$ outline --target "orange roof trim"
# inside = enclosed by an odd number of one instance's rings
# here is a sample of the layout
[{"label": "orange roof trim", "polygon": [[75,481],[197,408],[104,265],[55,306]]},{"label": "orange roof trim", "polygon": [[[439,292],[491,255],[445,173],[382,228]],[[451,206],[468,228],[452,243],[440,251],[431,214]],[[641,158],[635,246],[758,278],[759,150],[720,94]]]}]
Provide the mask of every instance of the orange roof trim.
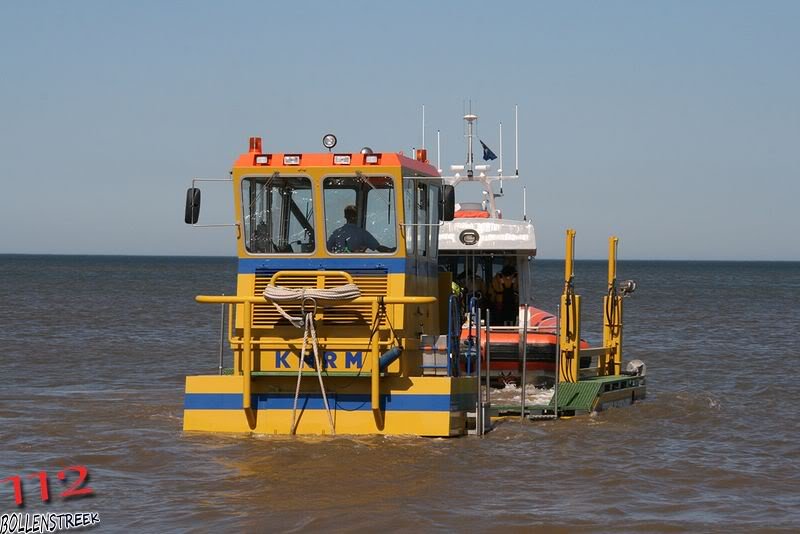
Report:
[{"label": "orange roof trim", "polygon": [[[422,162],[399,153],[382,153],[376,152],[372,155],[378,156],[377,163],[367,163],[366,159],[367,155],[360,153],[334,152],[316,153],[262,153],[253,149],[260,148],[260,143],[252,141],[259,138],[251,138],[250,151],[239,156],[234,164],[234,168],[249,168],[253,167],[284,168],[331,167],[353,167],[386,166],[403,167],[427,176],[439,176],[438,169],[426,162]],[[334,155],[350,155],[351,161],[349,165],[334,165]],[[288,156],[300,156],[300,163],[296,165],[284,165],[284,157]]]}]

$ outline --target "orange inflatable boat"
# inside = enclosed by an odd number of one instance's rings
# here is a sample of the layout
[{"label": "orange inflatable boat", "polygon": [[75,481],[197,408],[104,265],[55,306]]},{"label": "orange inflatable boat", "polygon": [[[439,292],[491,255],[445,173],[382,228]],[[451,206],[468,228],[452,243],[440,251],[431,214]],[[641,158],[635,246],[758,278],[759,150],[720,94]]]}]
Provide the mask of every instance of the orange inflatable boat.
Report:
[{"label": "orange inflatable boat", "polygon": [[[527,339],[526,353],[524,355],[526,375],[529,381],[542,382],[550,380],[554,377],[557,340],[556,333],[557,318],[549,312],[533,307],[529,307],[528,330],[526,336],[522,331],[521,326],[491,326],[487,349],[485,330],[481,331],[481,367],[486,371],[488,354],[490,376],[499,382],[518,383],[522,373],[523,361],[523,337]],[[461,336],[462,353],[470,344],[470,337],[475,338],[475,328],[470,332],[469,326],[464,326]],[[589,367],[590,358],[581,358],[580,367]],[[589,348],[589,344],[582,339],[580,348]]]}]

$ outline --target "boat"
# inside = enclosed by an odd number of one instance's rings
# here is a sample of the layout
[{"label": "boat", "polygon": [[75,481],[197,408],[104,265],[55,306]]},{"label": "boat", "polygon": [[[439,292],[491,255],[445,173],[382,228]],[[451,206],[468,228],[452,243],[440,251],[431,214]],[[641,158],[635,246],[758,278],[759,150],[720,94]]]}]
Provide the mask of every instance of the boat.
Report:
[{"label": "boat", "polygon": [[[507,333],[485,320],[474,293],[461,308],[457,272],[447,269],[449,235],[471,218],[457,215],[454,188],[428,160],[426,148],[416,149],[409,155],[391,151],[336,151],[337,140],[334,134],[324,134],[320,152],[281,151],[264,146],[261,137],[250,137],[248,150],[237,157],[227,180],[232,188],[235,238],[238,260],[236,295],[197,295],[196,302],[221,306],[219,372],[186,376],[182,425],[185,431],[273,434],[398,434],[443,437],[485,433],[492,428],[491,384],[493,371],[513,362],[515,354],[503,359],[503,334],[517,335],[513,324]],[[610,270],[612,311],[607,317],[603,348],[585,348],[580,339],[580,302],[568,275],[558,321],[524,302],[530,328],[520,329],[534,348],[539,341],[552,354],[556,386],[581,388],[594,379],[592,392],[578,395],[592,402],[588,410],[644,397],[644,373],[624,373],[621,366],[621,300]],[[552,406],[522,408],[521,415],[558,416],[582,413],[583,408],[557,398]],[[186,194],[185,223],[194,226],[215,226],[200,223],[201,192],[196,178]],[[588,352],[597,363],[588,379],[577,364]],[[222,345],[230,347],[230,363],[224,362]],[[492,221],[492,211],[486,219],[502,228],[506,221]],[[459,231],[458,240],[468,239],[466,229]],[[527,260],[526,254],[515,254],[515,261]],[[538,361],[532,349],[531,370]],[[489,243],[489,233],[476,238]],[[523,358],[523,378],[529,367]],[[554,336],[560,349],[552,350]]]},{"label": "boat", "polygon": [[[500,169],[492,175],[490,164],[475,164],[473,149],[478,115],[470,113],[464,116],[468,155],[464,164],[450,166],[455,175],[443,176],[444,183],[454,187],[456,198],[454,219],[442,223],[439,235],[439,266],[442,271],[450,273],[461,297],[458,305],[462,311],[471,306],[479,308],[487,330],[481,344],[482,364],[486,368],[486,356],[490,354],[491,362],[488,371],[492,385],[519,384],[524,373],[527,382],[542,385],[553,385],[556,376],[557,316],[534,305],[534,261],[537,251],[535,229],[524,208],[521,219],[506,218],[497,205],[496,199],[504,196],[503,182],[519,180],[519,164],[514,174],[503,175],[502,146],[500,152]],[[461,337],[461,349],[467,351],[474,340],[472,326],[465,320]],[[473,185],[471,192],[478,190],[477,199],[461,200],[459,193],[466,184]],[[580,368],[590,366],[590,358],[582,358]],[[590,348],[586,340],[581,340],[581,348]]]}]

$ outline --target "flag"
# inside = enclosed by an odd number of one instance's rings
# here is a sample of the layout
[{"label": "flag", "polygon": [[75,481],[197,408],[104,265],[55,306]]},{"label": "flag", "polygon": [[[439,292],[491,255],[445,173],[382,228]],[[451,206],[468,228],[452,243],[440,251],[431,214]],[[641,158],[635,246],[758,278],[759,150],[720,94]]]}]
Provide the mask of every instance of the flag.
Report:
[{"label": "flag", "polygon": [[493,151],[482,141],[479,140],[481,145],[482,145],[483,151],[483,160],[486,161],[497,159],[497,157]]}]

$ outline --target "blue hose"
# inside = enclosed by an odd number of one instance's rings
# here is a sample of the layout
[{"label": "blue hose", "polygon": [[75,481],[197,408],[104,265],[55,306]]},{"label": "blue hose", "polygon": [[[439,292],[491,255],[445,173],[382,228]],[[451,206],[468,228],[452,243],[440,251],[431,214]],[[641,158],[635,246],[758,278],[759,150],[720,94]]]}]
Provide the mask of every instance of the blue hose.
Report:
[{"label": "blue hose", "polygon": [[402,347],[394,347],[380,356],[379,363],[379,370],[384,371],[389,365],[400,357],[402,353]]}]

